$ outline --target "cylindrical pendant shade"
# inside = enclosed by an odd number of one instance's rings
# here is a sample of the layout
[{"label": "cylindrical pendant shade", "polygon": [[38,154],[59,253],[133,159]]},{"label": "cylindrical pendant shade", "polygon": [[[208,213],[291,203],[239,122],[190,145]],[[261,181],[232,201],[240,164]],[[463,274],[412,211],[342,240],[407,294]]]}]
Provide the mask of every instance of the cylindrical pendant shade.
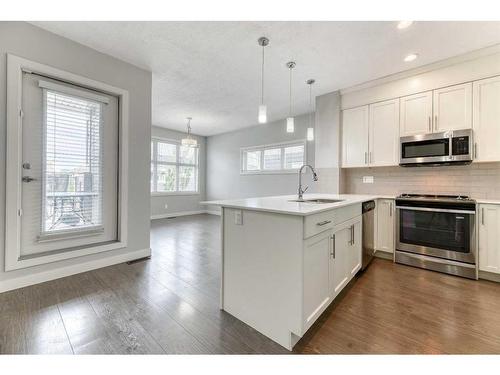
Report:
[{"label": "cylindrical pendant shade", "polygon": [[314,128],[310,127],[312,128],[307,128],[307,141],[313,141],[314,139]]},{"label": "cylindrical pendant shade", "polygon": [[263,104],[259,106],[258,121],[260,124],[264,124],[267,123],[267,109],[266,105]]},{"label": "cylindrical pendant shade", "polygon": [[293,133],[294,131],[294,118],[292,117],[288,117],[286,121],[286,129],[287,133]]}]

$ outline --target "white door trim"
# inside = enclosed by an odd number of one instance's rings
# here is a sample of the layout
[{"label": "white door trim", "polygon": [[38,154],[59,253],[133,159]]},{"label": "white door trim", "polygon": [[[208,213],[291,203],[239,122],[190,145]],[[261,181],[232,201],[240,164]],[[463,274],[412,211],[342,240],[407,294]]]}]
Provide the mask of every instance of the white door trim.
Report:
[{"label": "white door trim", "polygon": [[[128,157],[129,139],[128,135],[129,121],[129,94],[126,90],[52,67],[22,58],[8,53],[7,58],[7,122],[6,183],[6,214],[5,265],[5,272],[33,266],[127,247],[128,217]],[[119,97],[119,121],[118,208],[118,241],[108,244],[100,245],[47,255],[22,259],[20,245],[21,223],[19,214],[21,207],[21,193],[22,131],[21,123],[22,117],[22,75],[23,71],[36,73],[107,93]]]}]

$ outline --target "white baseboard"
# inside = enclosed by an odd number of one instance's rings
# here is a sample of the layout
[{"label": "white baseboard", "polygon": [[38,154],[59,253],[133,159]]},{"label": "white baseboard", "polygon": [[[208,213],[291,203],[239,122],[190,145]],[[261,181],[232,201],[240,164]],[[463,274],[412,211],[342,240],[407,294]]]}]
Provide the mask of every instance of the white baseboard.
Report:
[{"label": "white baseboard", "polygon": [[207,213],[207,211],[205,210],[198,210],[196,211],[185,211],[169,213],[153,215],[151,215],[151,220],[167,218],[192,215],[203,214]]},{"label": "white baseboard", "polygon": [[56,279],[113,265],[151,256],[151,249],[147,248],[100,259],[63,267],[48,271],[33,274],[8,280],[0,281],[0,293],[28,286],[45,282]]}]

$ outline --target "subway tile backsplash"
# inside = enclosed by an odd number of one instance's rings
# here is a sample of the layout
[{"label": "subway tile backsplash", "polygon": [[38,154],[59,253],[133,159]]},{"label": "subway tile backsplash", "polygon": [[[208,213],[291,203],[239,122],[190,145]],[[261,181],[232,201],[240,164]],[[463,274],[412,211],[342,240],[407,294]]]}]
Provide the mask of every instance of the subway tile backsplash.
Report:
[{"label": "subway tile backsplash", "polygon": [[[461,194],[470,196],[476,199],[500,199],[500,163],[476,163],[470,165],[458,166],[424,167],[386,167],[341,169],[341,192],[355,194],[378,194],[397,195],[403,193],[450,194]],[[363,176],[374,176],[374,182],[369,184],[363,183]]]}]

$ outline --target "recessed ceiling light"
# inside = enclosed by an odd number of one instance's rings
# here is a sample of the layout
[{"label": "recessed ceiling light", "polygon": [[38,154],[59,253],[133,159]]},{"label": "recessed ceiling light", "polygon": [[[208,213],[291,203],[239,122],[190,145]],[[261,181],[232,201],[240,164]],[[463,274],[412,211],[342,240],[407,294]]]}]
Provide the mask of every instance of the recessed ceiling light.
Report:
[{"label": "recessed ceiling light", "polygon": [[398,29],[403,29],[407,28],[413,24],[413,21],[399,21],[398,25],[397,26]]},{"label": "recessed ceiling light", "polygon": [[417,60],[418,54],[414,53],[412,53],[405,56],[404,61],[406,62],[410,62],[415,60],[416,58]]}]

